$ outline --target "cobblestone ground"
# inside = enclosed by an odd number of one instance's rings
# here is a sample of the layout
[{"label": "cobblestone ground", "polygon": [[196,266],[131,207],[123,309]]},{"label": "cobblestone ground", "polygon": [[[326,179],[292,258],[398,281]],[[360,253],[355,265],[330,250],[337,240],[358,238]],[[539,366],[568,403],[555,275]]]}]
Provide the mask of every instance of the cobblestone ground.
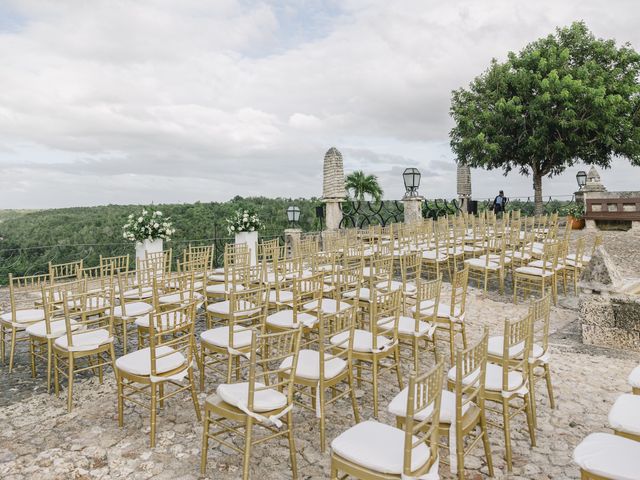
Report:
[{"label": "cobblestone ground", "polygon": [[[124,428],[117,426],[115,383],[109,371],[103,385],[89,375],[75,383],[74,412],[67,414],[64,385],[60,398],[47,394],[42,375],[31,380],[26,353],[19,353],[15,372],[8,376],[6,366],[0,369],[0,479],[93,479],[124,478],[199,479],[199,459],[202,428],[196,419],[189,395],[175,397],[167,401],[158,418],[157,448],[149,448],[149,415],[137,406],[126,406]],[[496,478],[523,479],[579,479],[579,473],[571,460],[572,450],[588,432],[607,431],[607,413],[618,394],[629,391],[626,380],[629,371],[640,362],[640,354],[582,345],[576,310],[577,300],[572,296],[561,299],[560,305],[552,309],[551,362],[557,409],[551,410],[542,383],[538,388],[538,416],[537,447],[530,447],[524,418],[518,416],[512,427],[514,466],[512,474],[506,473],[501,429],[489,428]],[[329,453],[320,453],[318,424],[313,413],[297,409],[294,416],[299,474],[300,478],[329,478]],[[469,336],[478,336],[483,325],[488,325],[492,334],[500,334],[504,318],[516,318],[525,312],[526,306],[512,304],[509,295],[485,294],[472,288],[469,295],[467,314]],[[264,443],[253,450],[250,475],[261,480],[290,478],[288,447],[285,441]],[[606,232],[605,244],[626,275],[639,276],[640,252],[637,234]],[[209,451],[209,468],[205,478],[234,479],[241,476],[241,457],[226,448],[212,447]],[[338,402],[328,413],[328,438],[332,439],[353,423],[349,402]],[[394,376],[390,371],[383,377],[380,401],[383,409],[380,420],[392,424],[395,420],[383,410],[399,389]],[[481,447],[466,458],[467,479],[486,478],[486,467]],[[361,415],[366,419],[372,415],[370,390],[358,391]],[[200,394],[200,404],[217,386],[216,378],[208,378],[205,393]],[[442,478],[453,478],[444,464],[441,468]],[[7,290],[0,290],[0,302],[7,302]]]}]

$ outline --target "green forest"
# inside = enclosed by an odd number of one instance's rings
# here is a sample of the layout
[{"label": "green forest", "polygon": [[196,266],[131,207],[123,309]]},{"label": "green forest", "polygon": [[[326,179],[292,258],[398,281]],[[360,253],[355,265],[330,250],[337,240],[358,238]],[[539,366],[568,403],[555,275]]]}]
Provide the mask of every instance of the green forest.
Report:
[{"label": "green forest", "polygon": [[[129,214],[140,212],[144,207],[140,205],[107,205],[105,206],[65,208],[34,211],[0,210],[0,284],[6,284],[8,273],[19,274],[33,274],[47,271],[48,262],[61,263],[83,259],[86,266],[97,265],[101,254],[105,256],[130,254],[133,262],[135,251],[134,244],[122,238],[122,228]],[[226,227],[226,219],[239,209],[249,209],[257,213],[265,227],[260,233],[263,238],[279,237],[289,225],[285,208],[291,205],[299,206],[301,212],[298,226],[305,231],[320,230],[320,221],[316,216],[316,207],[322,205],[319,199],[270,198],[258,197],[244,198],[238,196],[227,202],[180,204],[161,204],[149,206],[170,217],[177,231],[165,247],[173,249],[175,259],[187,245],[210,244],[216,238],[219,246],[230,239]]]}]

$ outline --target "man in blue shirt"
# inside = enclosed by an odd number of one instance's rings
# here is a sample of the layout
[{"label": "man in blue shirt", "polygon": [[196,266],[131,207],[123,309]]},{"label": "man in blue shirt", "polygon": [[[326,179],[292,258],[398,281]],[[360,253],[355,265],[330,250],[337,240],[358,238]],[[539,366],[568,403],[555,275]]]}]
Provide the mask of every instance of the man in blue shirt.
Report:
[{"label": "man in blue shirt", "polygon": [[501,215],[505,210],[506,204],[508,200],[504,195],[504,191],[500,190],[499,195],[495,197],[493,204],[493,209],[495,214],[501,216]]}]

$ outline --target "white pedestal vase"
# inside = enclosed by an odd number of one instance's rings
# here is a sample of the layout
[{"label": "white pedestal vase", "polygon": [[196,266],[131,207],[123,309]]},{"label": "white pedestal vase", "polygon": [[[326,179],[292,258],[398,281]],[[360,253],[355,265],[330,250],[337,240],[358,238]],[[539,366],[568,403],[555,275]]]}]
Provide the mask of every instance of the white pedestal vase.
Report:
[{"label": "white pedestal vase", "polygon": [[235,234],[235,244],[246,243],[250,251],[250,262],[251,266],[255,266],[257,261],[256,256],[258,240],[258,234],[257,230],[252,232],[239,232]]},{"label": "white pedestal vase", "polygon": [[159,238],[154,240],[144,240],[141,242],[136,242],[136,260],[144,260],[146,252],[151,253],[158,253],[163,251],[163,239]]}]

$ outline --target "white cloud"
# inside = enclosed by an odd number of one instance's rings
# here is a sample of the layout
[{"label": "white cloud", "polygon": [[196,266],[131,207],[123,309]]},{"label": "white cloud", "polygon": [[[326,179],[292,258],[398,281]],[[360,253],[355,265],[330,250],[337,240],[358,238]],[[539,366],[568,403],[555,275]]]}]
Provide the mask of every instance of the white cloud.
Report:
[{"label": "white cloud", "polygon": [[[640,48],[640,10],[633,1],[528,2],[508,0],[443,2],[419,0],[388,2],[382,0],[249,2],[237,0],[142,0],[134,2],[122,0],[17,0],[0,6],[0,58],[4,59],[0,81],[0,205],[13,208],[160,201],[224,200],[238,194],[302,196],[320,195],[323,153],[332,145],[344,152],[346,170],[363,169],[379,175],[388,198],[402,196],[401,170],[415,165],[424,172],[422,192],[429,197],[452,197],[455,193],[455,174],[448,142],[450,93],[484,70],[492,57],[500,58],[560,26],[583,18],[597,35],[631,42]],[[474,194],[489,197],[500,185],[515,195],[531,195],[530,180],[514,175],[504,179],[499,172],[474,172]],[[610,189],[634,189],[640,172],[621,161],[602,177]],[[545,183],[545,194],[570,194],[575,183],[573,171]]]}]

